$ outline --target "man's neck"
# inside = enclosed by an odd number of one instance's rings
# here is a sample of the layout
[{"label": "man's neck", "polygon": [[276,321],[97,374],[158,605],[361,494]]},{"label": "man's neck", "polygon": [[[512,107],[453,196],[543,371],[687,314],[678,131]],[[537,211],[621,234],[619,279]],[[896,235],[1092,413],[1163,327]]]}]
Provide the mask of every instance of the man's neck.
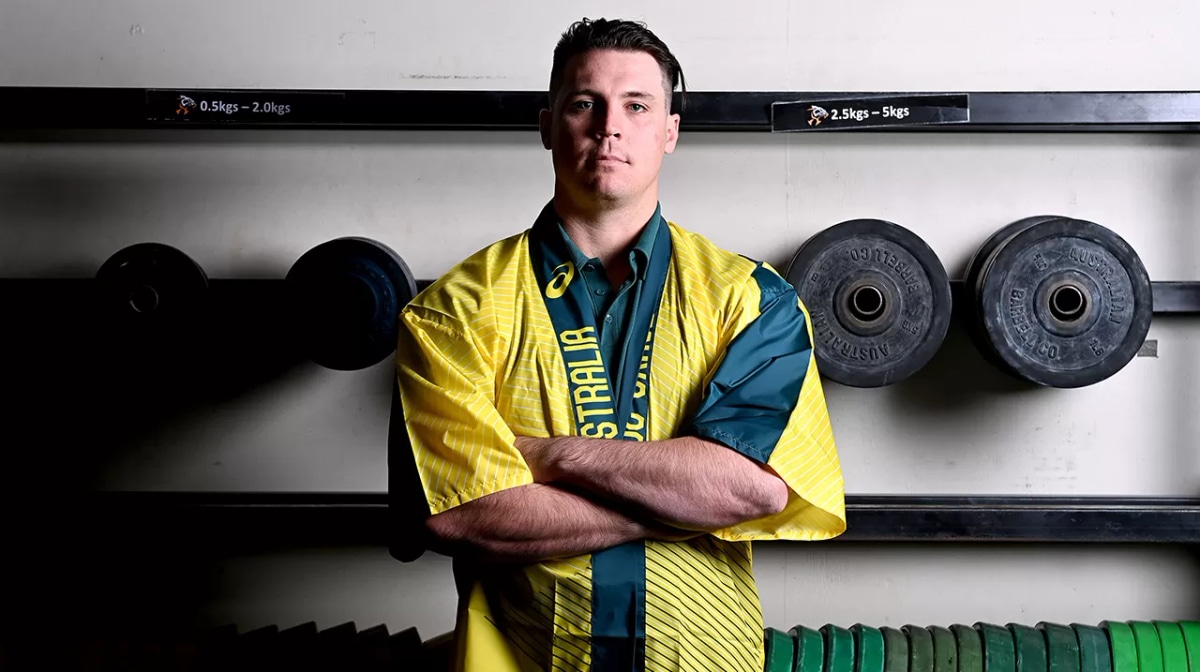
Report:
[{"label": "man's neck", "polygon": [[563,227],[572,240],[586,256],[599,258],[606,269],[616,270],[613,265],[628,266],[627,253],[633,246],[657,207],[657,196],[652,194],[636,203],[614,208],[581,208],[564,196],[556,194],[554,202],[556,211],[562,219]]}]

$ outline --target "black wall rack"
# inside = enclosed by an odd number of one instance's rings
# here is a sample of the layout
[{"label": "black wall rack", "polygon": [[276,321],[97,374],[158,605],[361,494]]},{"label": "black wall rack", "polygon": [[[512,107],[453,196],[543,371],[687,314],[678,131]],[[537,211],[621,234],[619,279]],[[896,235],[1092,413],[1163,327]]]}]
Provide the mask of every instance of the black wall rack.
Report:
[{"label": "black wall rack", "polygon": [[[547,95],[541,91],[174,89],[87,87],[0,87],[0,130],[197,129],[534,130]],[[918,132],[1194,133],[1200,130],[1200,91],[1019,92],[764,92],[702,91],[676,97],[676,110],[683,103],[681,127],[686,131],[747,132],[911,131]],[[947,496],[851,496],[847,497],[849,530],[840,541],[965,541],[1187,543],[1200,542],[1200,500],[1186,498]],[[366,493],[196,493],[118,492],[92,494],[81,509],[112,523],[169,522],[174,529],[220,538],[260,539],[264,535],[308,542],[324,536],[344,541],[388,543],[387,494]],[[1155,314],[1200,312],[1200,282],[1154,282]],[[813,106],[830,116],[814,117]]]},{"label": "black wall rack", "polygon": [[[1200,499],[1170,498],[865,495],[847,495],[848,530],[838,541],[885,542],[943,542],[1192,543],[1200,542]],[[387,493],[263,493],[110,492],[93,494],[86,502],[86,515],[123,523],[107,525],[110,532],[124,526],[141,534],[145,529],[174,530],[189,537],[272,541],[276,543],[316,543],[325,542],[387,544],[393,519],[389,518]]]},{"label": "black wall rack", "polygon": [[[99,87],[0,87],[0,128],[79,129],[222,128],[536,130],[539,110],[547,104],[544,91],[304,90],[260,89],[166,89]],[[853,130],[866,125],[875,130],[912,131],[1194,132],[1200,129],[1200,91],[1032,92],[766,92],[702,91],[676,95],[676,109],[683,103],[682,129],[697,131],[751,132]],[[806,108],[798,117],[795,109],[819,102],[832,115],[819,124],[809,125]],[[903,116],[885,112],[889,108],[910,110]]]}]

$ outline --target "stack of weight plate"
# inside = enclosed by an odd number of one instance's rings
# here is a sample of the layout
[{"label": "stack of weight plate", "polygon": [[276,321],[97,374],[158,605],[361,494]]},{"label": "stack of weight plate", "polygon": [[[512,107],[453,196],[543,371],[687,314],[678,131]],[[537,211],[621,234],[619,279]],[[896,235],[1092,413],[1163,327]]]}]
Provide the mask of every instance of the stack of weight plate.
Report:
[{"label": "stack of weight plate", "polygon": [[1200,621],[1105,621],[1096,626],[1073,624],[1069,626],[1042,622],[1033,627],[1011,623],[1006,626],[987,624],[918,627],[909,624],[898,629],[888,627],[876,628],[858,624],[848,629],[830,624],[815,630],[800,625],[785,632],[770,627],[765,630],[765,672],[1200,672]]}]

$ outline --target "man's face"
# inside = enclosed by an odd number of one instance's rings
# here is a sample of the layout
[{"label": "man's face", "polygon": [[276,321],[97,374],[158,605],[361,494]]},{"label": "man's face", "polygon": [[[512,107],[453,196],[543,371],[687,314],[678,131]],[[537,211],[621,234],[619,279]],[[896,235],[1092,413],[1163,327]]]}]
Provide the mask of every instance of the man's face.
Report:
[{"label": "man's face", "polygon": [[655,187],[663,156],[673,152],[678,138],[679,115],[669,114],[670,100],[665,89],[663,73],[655,58],[640,51],[594,50],[572,57],[566,64],[562,82],[551,110],[542,110],[540,125],[543,144],[552,154],[557,180],[576,202],[619,204],[634,202]]}]

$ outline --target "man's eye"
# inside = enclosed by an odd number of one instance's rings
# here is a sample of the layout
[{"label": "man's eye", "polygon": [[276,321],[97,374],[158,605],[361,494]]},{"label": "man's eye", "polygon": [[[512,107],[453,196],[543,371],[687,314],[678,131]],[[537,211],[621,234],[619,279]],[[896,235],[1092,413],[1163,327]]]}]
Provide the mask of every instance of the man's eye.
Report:
[{"label": "man's eye", "polygon": [[592,101],[585,100],[581,100],[573,103],[571,108],[581,110],[590,109],[592,105]]},{"label": "man's eye", "polygon": [[632,110],[637,112],[646,111],[647,107],[639,103],[633,103],[629,106]]}]

